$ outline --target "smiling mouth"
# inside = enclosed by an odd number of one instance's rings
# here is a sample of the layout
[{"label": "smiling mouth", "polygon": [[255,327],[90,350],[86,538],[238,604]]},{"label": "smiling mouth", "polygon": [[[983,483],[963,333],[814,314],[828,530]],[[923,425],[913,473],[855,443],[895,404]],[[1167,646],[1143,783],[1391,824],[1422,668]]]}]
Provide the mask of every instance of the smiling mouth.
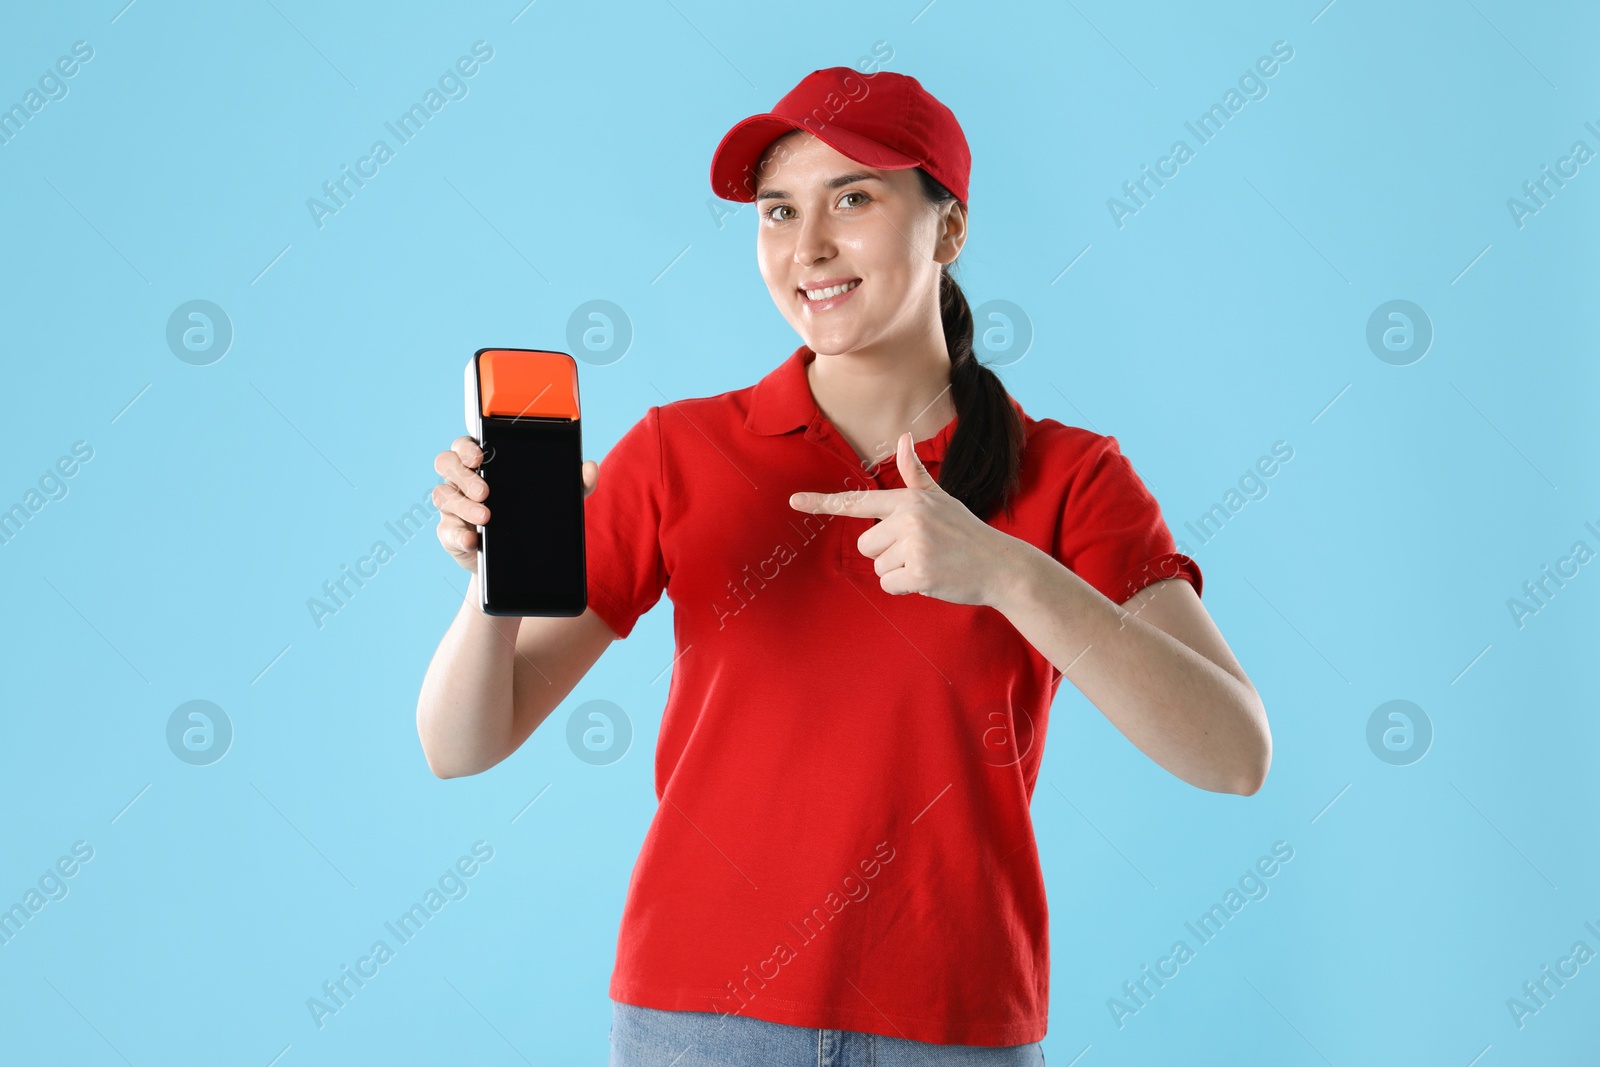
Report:
[{"label": "smiling mouth", "polygon": [[851,292],[861,284],[861,279],[854,279],[846,283],[820,289],[797,289],[808,304],[820,304],[837,298]]}]

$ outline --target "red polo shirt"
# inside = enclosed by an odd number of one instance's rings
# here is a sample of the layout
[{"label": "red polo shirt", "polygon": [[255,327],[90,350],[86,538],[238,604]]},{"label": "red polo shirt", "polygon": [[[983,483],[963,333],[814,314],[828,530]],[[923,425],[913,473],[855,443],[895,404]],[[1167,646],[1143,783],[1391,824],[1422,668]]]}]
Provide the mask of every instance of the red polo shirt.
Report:
[{"label": "red polo shirt", "polygon": [[[654,760],[658,807],[631,875],[609,994],[618,1001],[657,1009],[728,1012],[809,1028],[849,1029],[936,1043],[999,1046],[1040,1040],[1046,1035],[1049,981],[1047,904],[1030,812],[1051,703],[1063,676],[996,609],[886,593],[856,541],[875,519],[799,512],[787,504],[791,492],[903,487],[892,449],[873,471],[817,409],[804,370],[814,354],[804,345],[753,387],[651,407],[602,460],[597,489],[585,502],[589,605],[622,637],[666,590],[674,606],[675,661]],[[1176,549],[1158,506],[1113,438],[1021,412],[1027,436],[1020,495],[990,523],[1044,550],[1118,604],[1159,578],[1184,577],[1201,590],[1200,568]],[[936,479],[956,419],[915,448]]]}]

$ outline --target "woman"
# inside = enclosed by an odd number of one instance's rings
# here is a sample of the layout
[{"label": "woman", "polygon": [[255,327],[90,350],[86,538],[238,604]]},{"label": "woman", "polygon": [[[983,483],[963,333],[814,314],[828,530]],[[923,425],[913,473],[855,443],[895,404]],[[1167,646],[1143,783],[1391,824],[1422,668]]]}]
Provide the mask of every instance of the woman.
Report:
[{"label": "woman", "polygon": [[[1052,699],[1064,676],[1159,765],[1203,789],[1250,795],[1262,785],[1271,754],[1262,702],[1200,603],[1201,571],[1175,544],[1156,504],[1112,438],[1027,414],[974,354],[972,313],[949,271],[967,237],[968,145],[953,115],[909,76],[832,68],[811,73],[772,110],[733,126],[712,159],[712,187],[725,199],[757,203],[757,263],[776,305],[805,343],[752,387],[650,408],[605,457],[606,485],[584,464],[589,608],[577,619],[483,617],[471,587],[425,678],[417,719],[429,766],[440,776],[476,773],[506,758],[559,703],[609,644],[669,591],[678,651],[656,752],[657,811],[632,875],[612,978],[612,1064],[1041,1064],[1048,1005],[1048,913],[1029,811]],[[470,570],[487,509],[477,444],[463,437],[437,458],[440,541]]]}]

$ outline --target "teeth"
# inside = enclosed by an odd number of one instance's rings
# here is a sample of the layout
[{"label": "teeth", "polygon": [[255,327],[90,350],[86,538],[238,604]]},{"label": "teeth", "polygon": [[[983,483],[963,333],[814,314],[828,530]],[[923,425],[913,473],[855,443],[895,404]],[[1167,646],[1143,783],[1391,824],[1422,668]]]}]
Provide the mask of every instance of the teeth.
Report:
[{"label": "teeth", "polygon": [[853,281],[848,283],[817,290],[802,290],[808,299],[815,301],[824,300],[841,294],[854,288],[859,285],[859,281]]}]

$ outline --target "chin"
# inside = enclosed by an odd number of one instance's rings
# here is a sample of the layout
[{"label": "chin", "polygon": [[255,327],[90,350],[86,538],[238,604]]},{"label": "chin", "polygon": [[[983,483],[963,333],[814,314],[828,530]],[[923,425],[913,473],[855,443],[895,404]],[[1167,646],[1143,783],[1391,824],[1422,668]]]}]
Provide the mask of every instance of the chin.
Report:
[{"label": "chin", "polygon": [[819,327],[819,323],[803,321],[792,323],[804,343],[813,351],[821,353],[835,353],[849,351],[861,345],[867,341],[860,330],[851,324],[841,323],[836,326],[830,325]]},{"label": "chin", "polygon": [[815,335],[808,337],[802,334],[802,340],[809,349],[816,353],[828,355],[847,353],[857,347],[858,343],[856,339],[837,336],[829,334]]}]

